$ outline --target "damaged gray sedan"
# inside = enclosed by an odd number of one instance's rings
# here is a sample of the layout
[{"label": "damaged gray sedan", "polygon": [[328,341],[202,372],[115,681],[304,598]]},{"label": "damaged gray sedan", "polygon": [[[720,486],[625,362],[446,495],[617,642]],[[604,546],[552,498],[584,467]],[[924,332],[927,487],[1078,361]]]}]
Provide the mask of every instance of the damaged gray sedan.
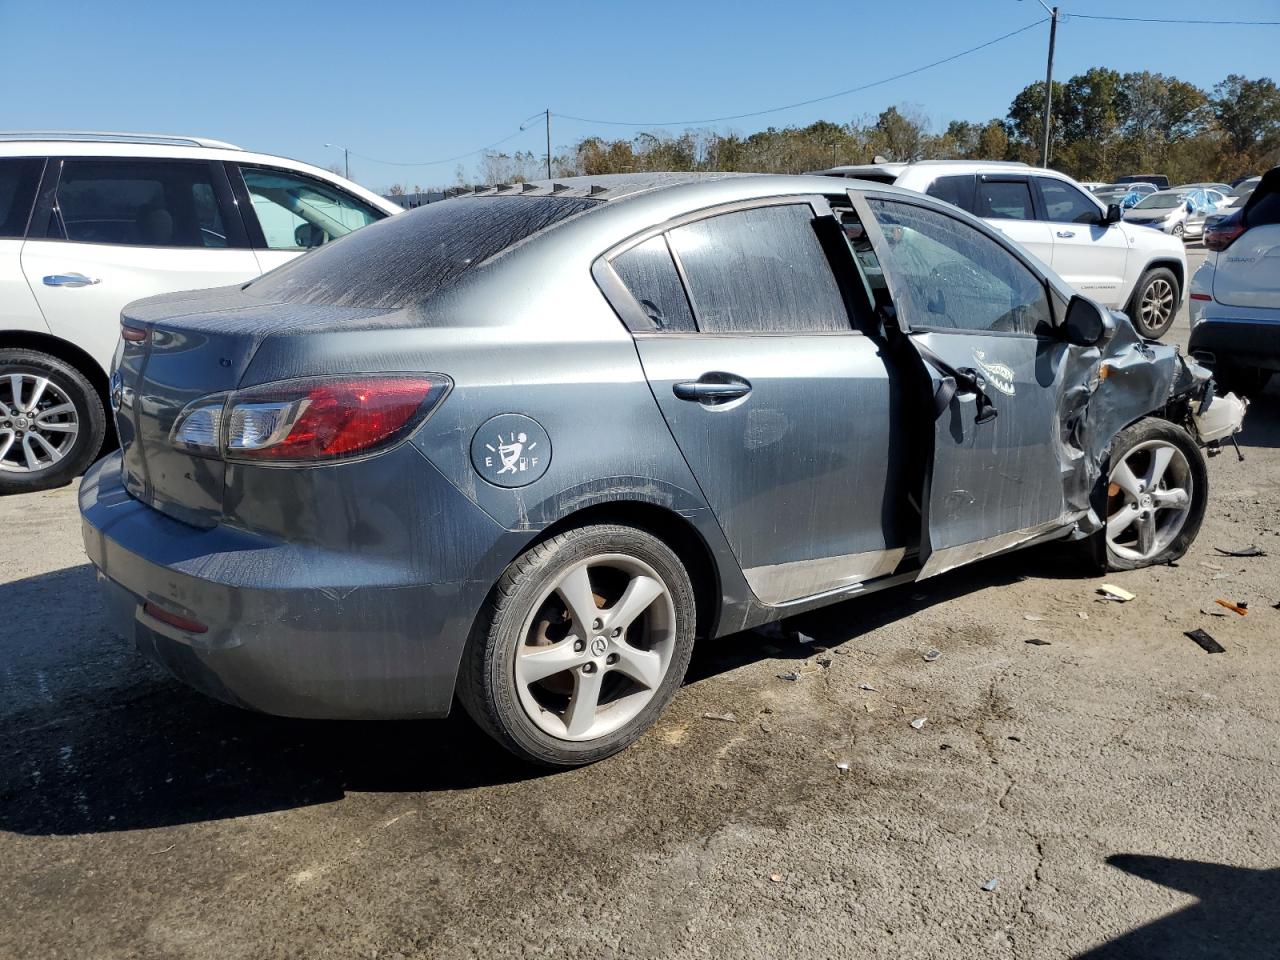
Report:
[{"label": "damaged gray sedan", "polygon": [[457,698],[484,729],[519,756],[554,767],[588,763],[623,749],[651,724],[679,688],[696,638],[733,632],[1057,537],[1083,541],[1082,562],[1125,569],[1178,558],[1198,532],[1209,492],[1201,448],[1238,430],[1244,405],[1214,392],[1207,371],[1083,298],[1002,235],[950,205],[891,187],[819,177],[656,175],[492,187],[358,230],[240,288],[154,298],[127,306],[111,386],[122,449],[93,468],[80,489],[84,536],[117,629],[171,673],[213,697],[260,711],[302,717],[443,717]]}]

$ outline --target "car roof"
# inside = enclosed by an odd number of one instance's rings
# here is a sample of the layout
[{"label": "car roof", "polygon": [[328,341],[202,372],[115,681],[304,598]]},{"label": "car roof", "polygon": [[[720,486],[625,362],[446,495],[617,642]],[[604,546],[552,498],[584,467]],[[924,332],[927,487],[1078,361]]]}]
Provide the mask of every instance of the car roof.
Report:
[{"label": "car roof", "polygon": [[856,178],[870,174],[888,174],[899,175],[908,169],[927,167],[945,169],[952,174],[978,173],[990,170],[1001,170],[1016,169],[1021,170],[1044,169],[1031,167],[1026,163],[1015,161],[993,161],[943,160],[939,159],[904,162],[895,161],[855,165],[841,165],[814,172],[819,175],[851,177]]},{"label": "car roof", "polygon": [[220,141],[196,137],[184,137],[161,134],[131,134],[52,132],[45,134],[37,132],[0,132],[0,158],[45,157],[53,156],[64,157],[227,160],[293,170],[340,186],[387,213],[400,213],[402,208],[383,197],[345,178],[307,163],[275,155],[254,152]]}]

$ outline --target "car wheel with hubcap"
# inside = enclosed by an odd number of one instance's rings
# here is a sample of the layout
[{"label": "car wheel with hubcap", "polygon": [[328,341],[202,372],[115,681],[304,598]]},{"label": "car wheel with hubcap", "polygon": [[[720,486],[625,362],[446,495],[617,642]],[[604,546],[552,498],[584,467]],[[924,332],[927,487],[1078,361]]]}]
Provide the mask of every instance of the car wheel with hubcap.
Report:
[{"label": "car wheel with hubcap", "polygon": [[1185,430],[1167,421],[1148,417],[1123,430],[1114,440],[1106,474],[1093,500],[1105,527],[1100,533],[1106,552],[1106,568],[1114,570],[1126,570],[1175,561],[1183,555],[1196,537],[1204,516],[1208,490],[1207,470],[1201,451]]},{"label": "car wheel with hubcap", "polygon": [[1185,226],[1181,223],[1173,225],[1172,231],[1172,235],[1180,239],[1184,238],[1185,230]]},{"label": "car wheel with hubcap", "polygon": [[1180,299],[1178,281],[1170,269],[1161,267],[1149,270],[1143,274],[1125,311],[1141,335],[1149,339],[1158,339],[1169,329],[1175,319]]},{"label": "car wheel with hubcap", "polygon": [[624,749],[648,728],[679,689],[692,651],[696,616],[693,588],[686,570],[670,547],[644,530],[618,525],[593,525],[570,530],[537,544],[512,562],[493,590],[471,636],[460,670],[457,693],[465,708],[483,729],[518,756],[546,766],[565,767],[593,762]]},{"label": "car wheel with hubcap", "polygon": [[105,414],[98,394],[79,371],[54,356],[32,351],[0,351],[0,493],[30,492],[66,484],[89,466],[102,446],[106,425]]}]

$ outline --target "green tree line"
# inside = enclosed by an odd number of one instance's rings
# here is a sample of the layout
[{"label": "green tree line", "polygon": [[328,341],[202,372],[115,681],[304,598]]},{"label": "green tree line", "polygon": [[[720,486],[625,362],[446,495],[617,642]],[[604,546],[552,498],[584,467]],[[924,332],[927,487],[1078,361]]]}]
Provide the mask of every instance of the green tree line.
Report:
[{"label": "green tree line", "polygon": [[[1280,88],[1269,78],[1250,79],[1233,73],[1208,91],[1163,73],[1124,72],[1097,67],[1053,85],[1051,166],[1081,180],[1111,181],[1124,173],[1165,173],[1173,183],[1230,179],[1262,171],[1280,163]],[[770,128],[747,136],[705,130],[645,131],[629,139],[584,138],[552,162],[554,176],[595,175],[641,171],[743,171],[793,173],[873,160],[962,159],[1009,160],[1039,163],[1043,127],[1044,82],[1029,85],[1015,96],[1005,117],[982,122],[956,121],[935,132],[920,107],[893,105],[876,116],[840,123],[820,121],[801,127]],[[544,155],[490,153],[482,161],[479,180],[484,183],[509,182],[546,177]]]}]

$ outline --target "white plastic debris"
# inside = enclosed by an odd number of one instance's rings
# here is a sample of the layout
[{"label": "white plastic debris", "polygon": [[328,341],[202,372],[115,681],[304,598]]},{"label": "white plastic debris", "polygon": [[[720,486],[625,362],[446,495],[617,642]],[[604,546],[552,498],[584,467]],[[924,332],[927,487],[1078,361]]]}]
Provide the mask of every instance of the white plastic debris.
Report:
[{"label": "white plastic debris", "polygon": [[1128,602],[1136,598],[1136,594],[1116,585],[1104,583],[1099,589],[1099,593],[1106,599],[1121,602]]},{"label": "white plastic debris", "polygon": [[1033,614],[1024,615],[1024,620],[1032,622],[1040,622],[1046,619],[1042,616]]},{"label": "white plastic debris", "polygon": [[738,718],[732,713],[719,714],[711,713],[703,713],[702,718],[729,723],[736,723]]},{"label": "white plastic debris", "polygon": [[840,761],[835,765],[841,774],[847,774],[850,769],[850,765],[848,761]]},{"label": "white plastic debris", "polygon": [[987,892],[994,892],[999,886],[999,877],[993,877],[984,884],[983,884],[982,889]]},{"label": "white plastic debris", "polygon": [[919,730],[923,728],[927,721],[927,717],[919,717],[911,721],[910,724],[914,729]]},{"label": "white plastic debris", "polygon": [[797,631],[796,635],[796,639],[800,644],[809,645],[816,642],[816,638],[813,637],[802,632]]},{"label": "white plastic debris", "polygon": [[861,690],[871,692],[878,692],[875,687],[867,683],[861,683],[859,689]]},{"label": "white plastic debris", "polygon": [[932,648],[923,654],[923,660],[926,662],[933,662],[937,660],[942,656],[941,651],[935,648]]}]

